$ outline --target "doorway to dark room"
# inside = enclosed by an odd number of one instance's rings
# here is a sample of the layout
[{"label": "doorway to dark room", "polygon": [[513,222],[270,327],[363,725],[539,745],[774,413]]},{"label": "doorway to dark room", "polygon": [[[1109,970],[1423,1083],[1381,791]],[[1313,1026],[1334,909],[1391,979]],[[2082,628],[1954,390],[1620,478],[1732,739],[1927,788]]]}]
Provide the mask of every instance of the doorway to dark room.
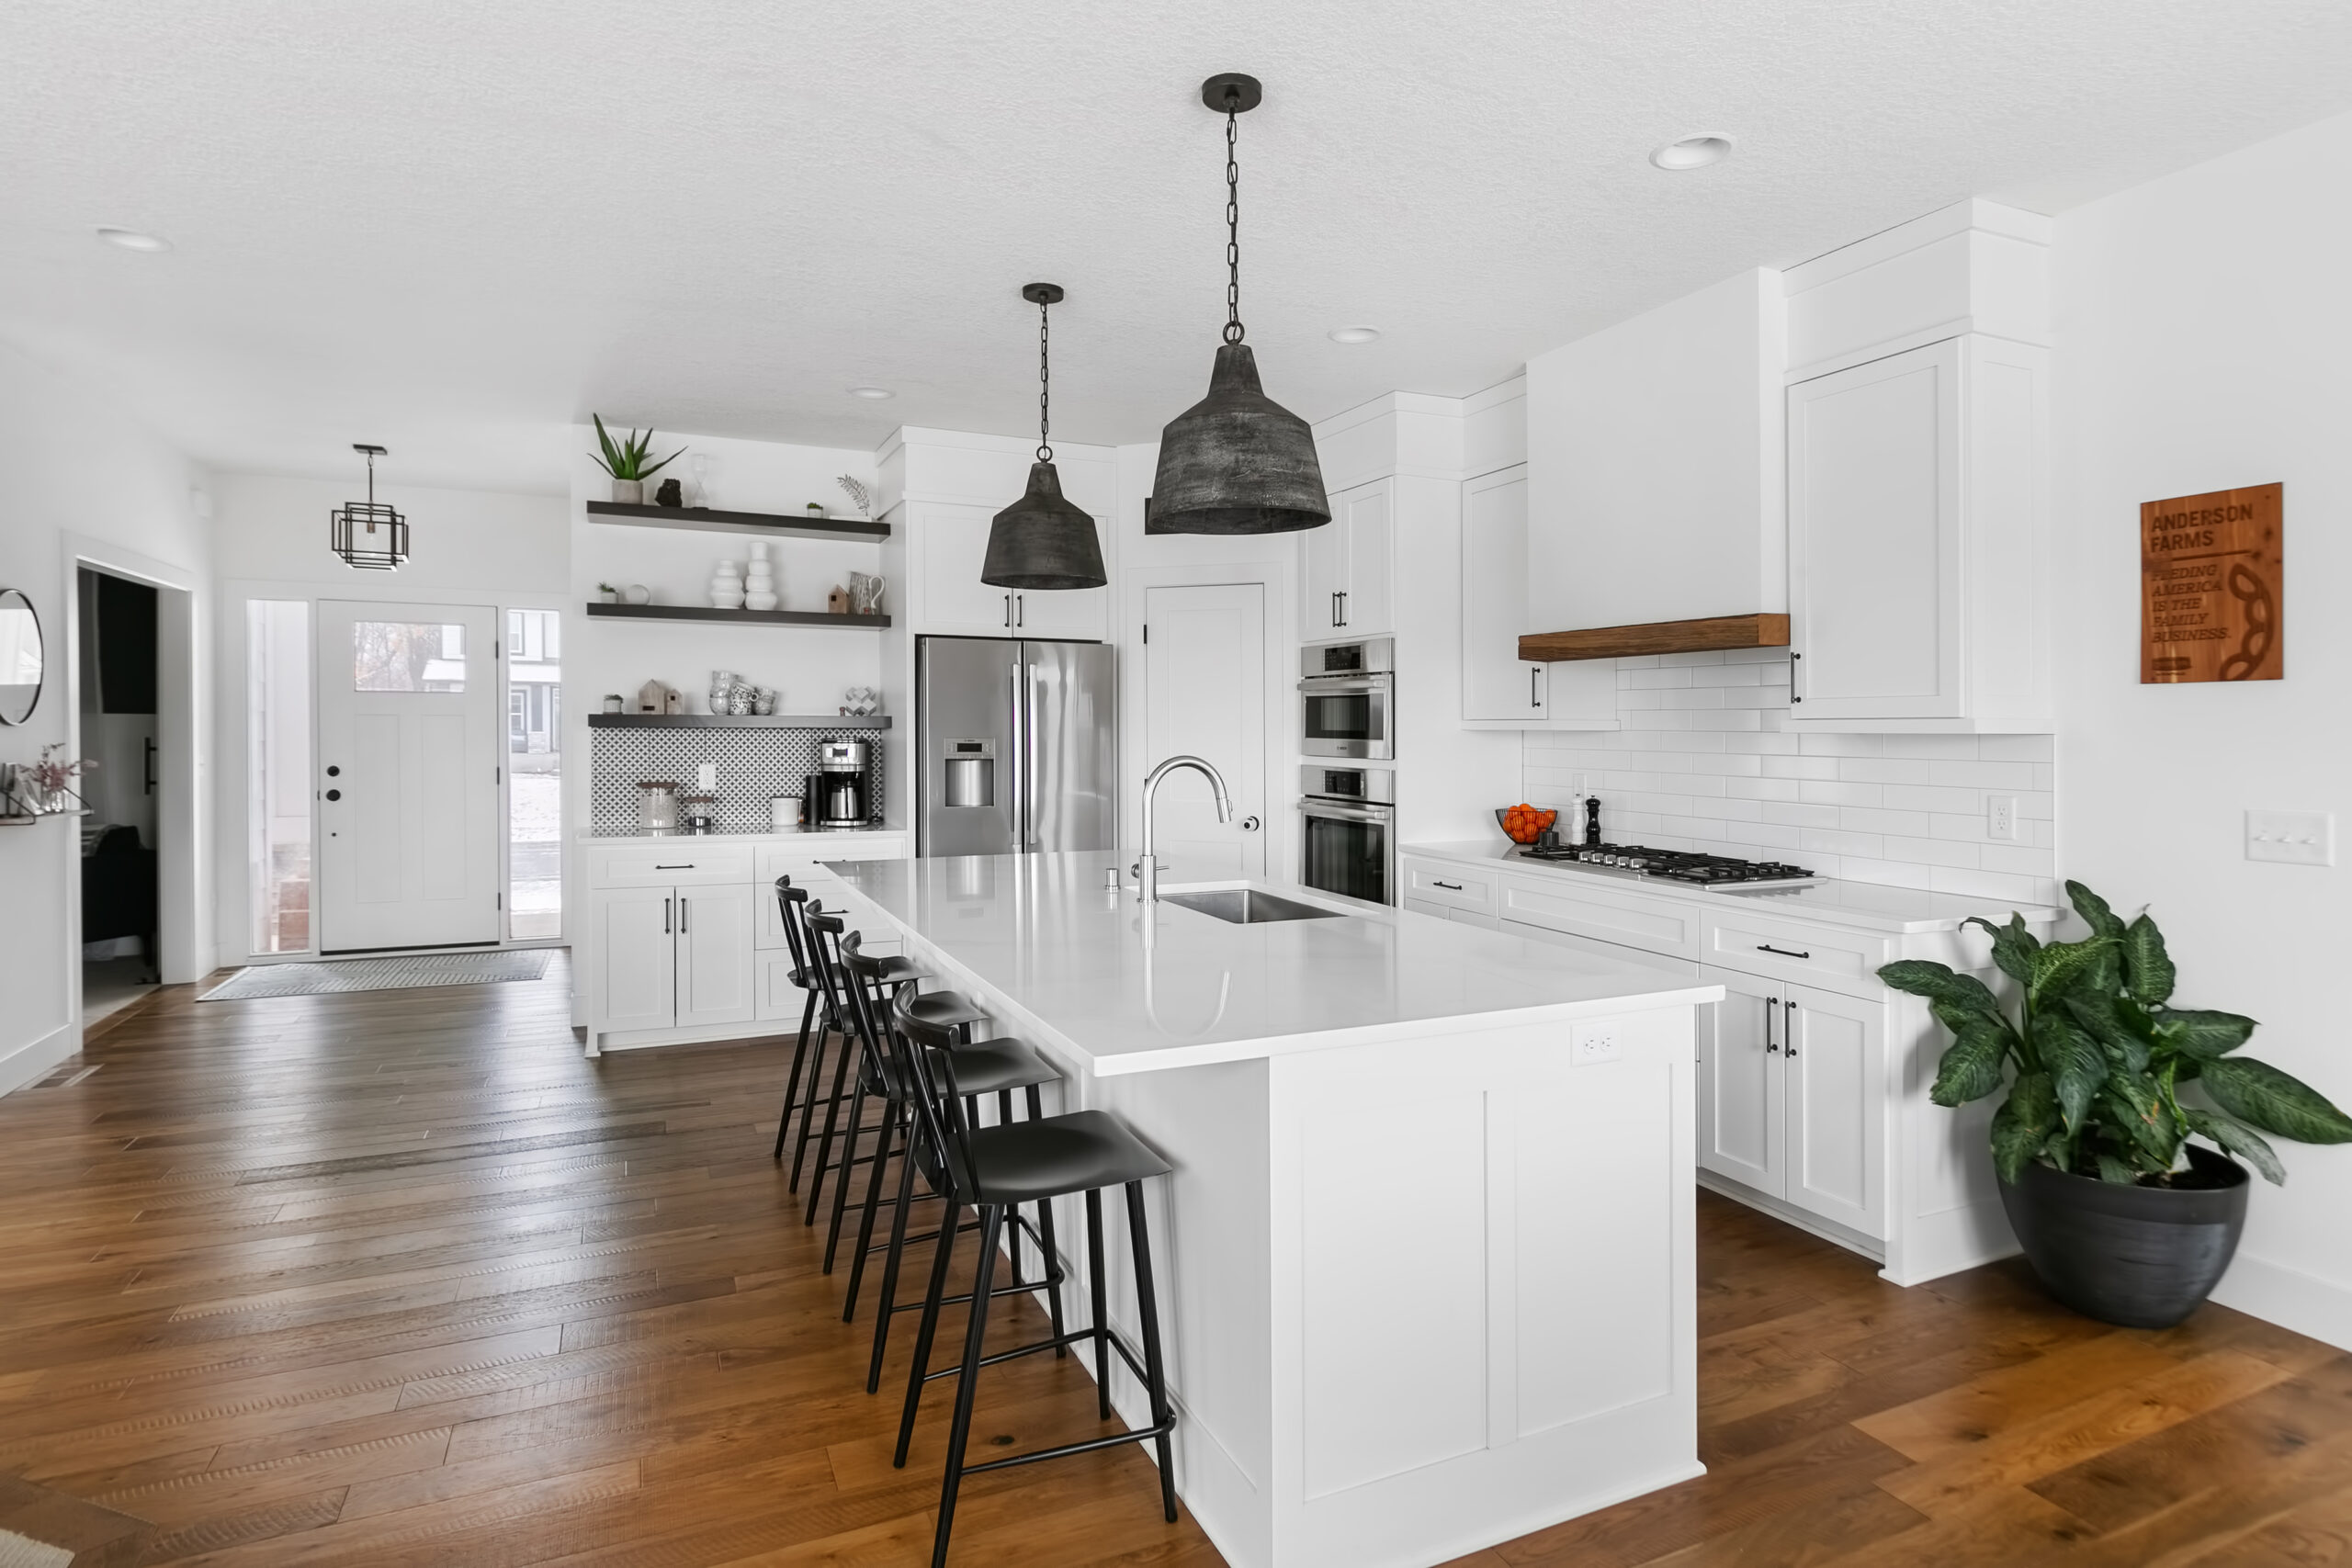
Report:
[{"label": "doorway to dark room", "polygon": [[159,736],[158,731],[158,591],[153,587],[85,567],[78,571],[80,752],[93,763],[80,785],[85,803],[80,864],[84,1027],[130,1004],[160,982],[158,843]]}]

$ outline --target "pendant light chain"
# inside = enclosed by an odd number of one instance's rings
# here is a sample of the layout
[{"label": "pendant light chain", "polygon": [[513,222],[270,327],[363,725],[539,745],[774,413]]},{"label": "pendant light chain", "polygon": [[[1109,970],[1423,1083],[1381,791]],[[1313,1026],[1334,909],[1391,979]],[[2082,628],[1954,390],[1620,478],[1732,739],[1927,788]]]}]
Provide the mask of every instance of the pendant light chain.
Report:
[{"label": "pendant light chain", "polygon": [[1040,441],[1036,455],[1038,462],[1051,462],[1053,454],[1049,442],[1049,302],[1042,299],[1039,303],[1040,314]]},{"label": "pendant light chain", "polygon": [[1246,331],[1238,315],[1238,165],[1236,152],[1238,134],[1238,109],[1228,107],[1227,115],[1226,180],[1227,185],[1227,214],[1228,228],[1227,256],[1228,266],[1228,321],[1223,332],[1224,341],[1229,344],[1243,342]]}]

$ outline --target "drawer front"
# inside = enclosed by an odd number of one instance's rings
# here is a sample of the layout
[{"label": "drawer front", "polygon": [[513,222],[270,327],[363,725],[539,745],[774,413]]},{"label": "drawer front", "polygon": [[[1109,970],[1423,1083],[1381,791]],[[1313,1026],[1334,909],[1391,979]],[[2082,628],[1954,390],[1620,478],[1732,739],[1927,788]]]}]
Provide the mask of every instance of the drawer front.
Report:
[{"label": "drawer front", "polygon": [[748,884],[753,880],[753,852],[749,845],[718,846],[683,838],[659,846],[634,844],[591,847],[590,872],[592,887],[626,887]]},{"label": "drawer front", "polygon": [[1752,975],[1816,986],[1864,999],[1879,999],[1886,993],[1875,971],[1894,955],[1890,939],[1826,927],[1709,908],[1704,917],[1705,962]]},{"label": "drawer front", "polygon": [[1651,952],[1510,919],[1501,919],[1497,922],[1500,933],[1611,960],[1652,967],[1686,978],[1700,978],[1700,968],[1696,962],[1669,957]]},{"label": "drawer front", "polygon": [[1493,874],[1438,862],[1407,859],[1403,866],[1405,897],[1491,916],[1497,909],[1498,878]]},{"label": "drawer front", "polygon": [[1611,888],[1570,885],[1566,877],[1512,877],[1502,882],[1500,913],[1505,919],[1678,958],[1696,960],[1700,953],[1700,910],[1696,905],[1622,893]]},{"label": "drawer front", "polygon": [[814,833],[761,845],[757,852],[758,880],[772,886],[777,874],[793,874],[797,886],[806,874],[813,874],[823,862],[907,859],[908,840],[902,835],[882,836]]}]

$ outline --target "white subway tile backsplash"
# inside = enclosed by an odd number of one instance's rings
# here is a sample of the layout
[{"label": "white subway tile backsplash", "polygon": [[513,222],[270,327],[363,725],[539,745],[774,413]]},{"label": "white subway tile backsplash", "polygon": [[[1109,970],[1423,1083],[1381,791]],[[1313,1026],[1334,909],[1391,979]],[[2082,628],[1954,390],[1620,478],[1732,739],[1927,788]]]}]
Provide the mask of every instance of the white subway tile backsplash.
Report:
[{"label": "white subway tile backsplash", "polygon": [[[1522,776],[1526,797],[1569,810],[1579,778],[1602,797],[1604,832],[1615,839],[1763,858],[1790,858],[1830,877],[1954,892],[1983,900],[1995,916],[2007,904],[2060,902],[2054,878],[2054,761],[2051,737],[1788,731],[1788,660],[1785,649],[1739,649],[1616,660],[1618,731],[1591,733],[1530,731],[1523,737]],[[2018,797],[2018,839],[1996,843],[1985,838],[1985,796],[1994,792]]]}]

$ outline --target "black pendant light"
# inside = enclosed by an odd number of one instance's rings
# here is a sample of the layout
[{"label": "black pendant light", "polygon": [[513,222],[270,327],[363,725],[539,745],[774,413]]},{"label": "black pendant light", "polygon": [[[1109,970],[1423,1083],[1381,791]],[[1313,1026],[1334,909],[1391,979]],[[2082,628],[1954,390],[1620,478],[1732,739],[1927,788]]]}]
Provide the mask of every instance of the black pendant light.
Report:
[{"label": "black pendant light", "polygon": [[983,583],[1010,589],[1045,591],[1102,587],[1107,580],[1093,517],[1064,498],[1049,443],[1049,307],[1066,298],[1064,288],[1052,283],[1032,283],[1022,288],[1022,297],[1040,307],[1040,440],[1024,496],[993,518],[981,574]]},{"label": "black pendant light", "polygon": [[409,557],[409,530],[405,520],[390,504],[375,502],[373,492],[373,463],[376,457],[387,454],[381,446],[355,444],[353,449],[366,456],[368,466],[368,502],[349,502],[331,513],[331,549],[349,566],[360,570],[396,570]]},{"label": "black pendant light", "polygon": [[1228,313],[1207,397],[1165,425],[1145,527],[1146,534],[1254,535],[1297,531],[1329,524],[1330,513],[1309,424],[1264,396],[1238,311],[1238,169],[1235,154],[1238,114],[1256,107],[1263,96],[1260,83],[1248,75],[1227,73],[1209,78],[1201,88],[1205,107],[1227,116]]}]

